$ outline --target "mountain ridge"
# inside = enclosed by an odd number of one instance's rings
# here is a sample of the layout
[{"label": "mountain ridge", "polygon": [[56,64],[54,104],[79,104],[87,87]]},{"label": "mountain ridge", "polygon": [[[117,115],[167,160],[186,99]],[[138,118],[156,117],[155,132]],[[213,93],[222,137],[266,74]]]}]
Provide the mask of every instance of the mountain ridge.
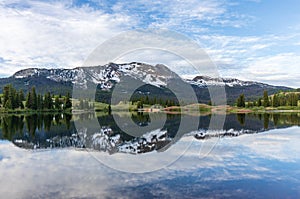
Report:
[{"label": "mountain ridge", "polygon": [[0,92],[5,84],[11,83],[19,89],[23,89],[26,93],[34,85],[37,89],[37,91],[43,93],[48,91],[54,94],[64,94],[71,91],[74,85],[78,86],[84,90],[88,88],[91,84],[97,85],[101,93],[111,92],[115,84],[121,82],[123,77],[127,77],[146,84],[153,93],[163,93],[164,98],[169,95],[159,90],[166,88],[171,80],[180,80],[192,86],[200,102],[209,102],[209,95],[208,86],[224,86],[228,99],[228,104],[233,103],[238,96],[243,93],[250,99],[256,98],[266,90],[271,94],[275,93],[281,90],[284,91],[291,90],[292,88],[281,86],[276,86],[253,81],[243,81],[236,78],[214,78],[206,76],[197,76],[192,79],[181,79],[178,75],[162,64],[157,64],[154,66],[149,64],[134,62],[121,64],[111,63],[104,65],[94,66],[78,67],[71,69],[57,68],[59,69],[35,68],[30,68],[21,70],[7,78],[0,78]]}]

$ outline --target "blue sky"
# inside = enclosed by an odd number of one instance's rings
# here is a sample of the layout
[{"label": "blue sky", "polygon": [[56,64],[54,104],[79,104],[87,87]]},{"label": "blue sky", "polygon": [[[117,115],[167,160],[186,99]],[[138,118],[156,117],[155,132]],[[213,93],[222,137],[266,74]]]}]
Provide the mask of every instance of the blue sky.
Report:
[{"label": "blue sky", "polygon": [[[300,74],[299,70],[300,56],[300,3],[296,0],[277,1],[267,0],[196,0],[184,1],[174,0],[156,1],[138,0],[134,1],[84,0],[71,1],[3,0],[0,3],[0,77],[9,76],[21,69],[29,67],[41,67],[45,68],[58,67],[71,68],[82,65],[90,53],[100,44],[106,40],[125,31],[143,28],[166,28],[179,32],[196,41],[208,54],[217,65],[221,76],[239,78],[245,80],[253,80],[278,85],[283,85],[295,87],[300,87]],[[161,60],[165,64],[169,64],[168,60]]]}]

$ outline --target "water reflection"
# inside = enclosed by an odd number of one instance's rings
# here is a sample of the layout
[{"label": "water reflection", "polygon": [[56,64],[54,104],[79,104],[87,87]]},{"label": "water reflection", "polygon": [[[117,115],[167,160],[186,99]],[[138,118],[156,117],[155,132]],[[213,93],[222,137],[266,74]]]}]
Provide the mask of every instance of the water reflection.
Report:
[{"label": "water reflection", "polygon": [[[227,115],[223,129],[209,130],[209,124],[211,119],[211,115],[201,116],[198,129],[186,129],[181,135],[177,135],[181,120],[181,117],[185,117],[189,121],[196,121],[197,117],[195,116],[171,114],[167,116],[166,122],[162,128],[156,128],[150,129],[137,137],[123,132],[115,122],[112,115],[101,115],[97,117],[93,114],[89,113],[75,115],[67,114],[42,114],[20,115],[4,115],[0,116],[0,139],[9,140],[19,147],[28,149],[49,148],[63,148],[67,147],[84,148],[107,152],[113,154],[118,152],[136,154],[154,151],[163,152],[183,137],[191,136],[197,139],[210,139],[214,137],[230,137],[263,132],[273,129],[280,128],[286,128],[292,126],[299,126],[300,122],[299,114],[295,113],[284,114],[280,113],[250,114],[233,114]],[[149,113],[133,113],[130,115],[116,115],[117,119],[127,117],[131,118],[135,125],[146,127],[156,120],[160,120],[163,117],[158,113],[152,113],[151,118]],[[96,117],[98,124],[96,126],[90,122]],[[74,121],[76,120],[79,125],[75,127]]]},{"label": "water reflection", "polygon": [[246,123],[245,122],[246,114],[237,114],[237,119],[242,126]]},{"label": "water reflection", "polygon": [[[5,172],[0,173],[1,184],[0,191],[3,197],[10,198],[139,198],[299,198],[300,194],[300,164],[299,149],[300,127],[271,130],[267,133],[237,137],[233,139],[223,139],[212,152],[204,159],[199,159],[198,155],[200,142],[193,142],[193,144],[183,157],[168,167],[155,172],[139,174],[119,172],[102,165],[85,152],[80,150],[48,150],[38,153],[26,150],[21,150],[9,143],[4,141],[0,142],[0,170]],[[176,144],[179,149],[183,142],[190,142],[193,137],[185,137]],[[128,162],[128,166],[136,164],[136,162]],[[105,157],[105,153],[98,153]],[[12,183],[15,188],[11,189]]]}]

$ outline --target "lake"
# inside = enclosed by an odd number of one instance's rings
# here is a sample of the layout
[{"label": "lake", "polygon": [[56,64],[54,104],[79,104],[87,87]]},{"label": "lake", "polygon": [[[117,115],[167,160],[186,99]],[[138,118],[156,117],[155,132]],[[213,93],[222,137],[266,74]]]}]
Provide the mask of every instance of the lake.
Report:
[{"label": "lake", "polygon": [[116,113],[112,115],[86,113],[82,114],[60,114],[0,115],[0,194],[6,198],[185,198],[300,198],[300,127],[300,114],[294,113],[207,115],[202,116],[154,113]]}]

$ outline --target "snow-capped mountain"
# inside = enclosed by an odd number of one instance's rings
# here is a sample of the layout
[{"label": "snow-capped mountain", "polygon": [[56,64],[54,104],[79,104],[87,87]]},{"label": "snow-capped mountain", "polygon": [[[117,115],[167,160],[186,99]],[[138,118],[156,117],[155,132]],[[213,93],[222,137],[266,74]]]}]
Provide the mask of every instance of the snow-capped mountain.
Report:
[{"label": "snow-capped mountain", "polygon": [[141,81],[147,84],[159,87],[162,86],[166,86],[169,79],[176,76],[176,75],[165,66],[159,64],[154,66],[147,64],[132,62],[133,63],[120,64],[110,63],[103,66],[80,67],[73,69],[42,69],[32,68],[19,71],[13,75],[13,78],[20,79],[32,78],[37,77],[43,77],[56,82],[70,82],[75,85],[80,86],[83,88],[87,88],[89,83],[97,84],[103,89],[111,89],[113,85],[113,82],[120,82],[120,78],[124,76],[128,76]]},{"label": "snow-capped mountain", "polygon": [[[22,89],[26,92],[34,86],[36,87],[37,92],[44,93],[49,91],[54,94],[65,94],[69,91],[71,94],[74,85],[84,90],[90,88],[91,85],[97,85],[97,88],[100,89],[97,96],[99,101],[106,102],[110,102],[106,94],[101,93],[102,91],[107,92],[107,91],[111,92],[116,82],[121,84],[129,79],[149,85],[146,90],[138,90],[140,94],[150,95],[165,99],[170,97],[170,92],[166,88],[175,81],[177,86],[187,83],[192,86],[200,102],[207,103],[210,99],[208,88],[210,86],[225,86],[227,98],[229,104],[234,103],[239,95],[243,93],[245,94],[247,98],[254,99],[262,95],[266,89],[271,95],[281,90],[283,91],[292,89],[286,87],[274,86],[257,82],[247,81],[243,81],[233,78],[215,78],[204,76],[198,76],[192,79],[181,79],[176,73],[172,72],[169,68],[164,65],[160,64],[155,65],[155,66],[143,63],[132,62],[132,63],[117,64],[111,63],[101,66],[79,67],[72,69],[45,69],[31,68],[19,71],[9,78],[0,78],[0,92],[4,85],[10,83],[14,85],[18,89]],[[129,89],[124,86],[124,90]]]},{"label": "snow-capped mountain", "polygon": [[[172,78],[179,78],[176,74],[172,72],[169,68],[161,64],[158,64],[154,66],[148,64],[133,62],[131,63],[120,64],[110,63],[103,66],[84,67],[80,67],[72,69],[45,69],[31,68],[19,71],[15,73],[12,77],[17,79],[21,79],[39,77],[44,77],[50,80],[58,82],[70,82],[73,84],[80,85],[84,88],[87,88],[88,83],[100,84],[102,89],[108,89],[112,88],[112,81],[119,82],[122,76],[129,76],[135,79],[138,79],[147,84],[159,87],[163,86],[167,86],[168,81]],[[251,81],[242,81],[237,79],[231,78],[214,78],[206,76],[197,76],[192,79],[185,79],[186,82],[200,87],[215,86],[227,86],[231,87],[238,86],[247,86],[259,84],[261,86],[271,86],[269,85]]]},{"label": "snow-capped mountain", "polygon": [[271,86],[269,85],[257,82],[251,81],[243,81],[238,79],[232,78],[214,78],[206,76],[198,76],[190,80],[185,80],[188,82],[193,85],[200,86],[198,87],[216,86],[227,86],[229,87],[242,86],[240,87],[245,86],[258,85],[262,87],[267,86]]}]

